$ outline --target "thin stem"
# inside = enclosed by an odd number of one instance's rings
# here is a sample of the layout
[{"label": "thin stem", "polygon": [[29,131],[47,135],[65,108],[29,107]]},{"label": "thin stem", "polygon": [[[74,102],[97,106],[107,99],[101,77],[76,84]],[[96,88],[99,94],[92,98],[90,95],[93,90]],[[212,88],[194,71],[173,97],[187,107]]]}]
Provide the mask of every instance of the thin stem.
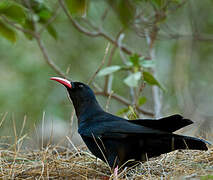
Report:
[{"label": "thin stem", "polygon": [[88,85],[93,81],[96,76],[103,66],[105,62],[105,60],[109,50],[110,43],[108,43],[106,48],[105,51],[103,59],[101,63],[97,69],[88,82]]},{"label": "thin stem", "polygon": [[[112,75],[107,75],[105,78],[104,91],[106,92],[110,92],[111,90],[111,85],[112,81],[110,81],[110,76],[112,80]],[[117,47],[115,46],[113,46],[111,50],[111,52],[109,56],[107,66],[110,66],[112,62],[112,58],[114,54]]]}]

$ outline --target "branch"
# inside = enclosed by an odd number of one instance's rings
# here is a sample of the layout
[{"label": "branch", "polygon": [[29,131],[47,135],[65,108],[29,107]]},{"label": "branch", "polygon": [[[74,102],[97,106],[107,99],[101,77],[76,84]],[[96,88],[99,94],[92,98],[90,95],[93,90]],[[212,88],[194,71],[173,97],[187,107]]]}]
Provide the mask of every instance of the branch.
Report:
[{"label": "branch", "polygon": [[91,77],[88,82],[88,85],[93,81],[96,76],[103,66],[105,62],[105,60],[109,50],[110,43],[108,43],[106,48],[105,51],[103,59],[101,63],[95,72]]},{"label": "branch", "polygon": [[49,66],[59,75],[67,79],[69,79],[60,69],[53,61],[49,56],[45,47],[42,42],[39,34],[35,32],[31,31],[27,29],[21,28],[23,27],[18,26],[13,22],[8,20],[6,17],[2,16],[1,16],[4,21],[19,31],[24,32],[22,33],[27,33],[33,36],[36,40],[41,51],[43,55],[44,59]]},{"label": "branch", "polygon": [[[63,0],[59,0],[59,3],[67,16],[72,24],[79,32],[83,33],[88,36],[94,37],[98,37],[99,36],[103,37],[113,44],[117,46],[117,47],[119,46],[118,42],[111,37],[107,34],[99,29],[99,31],[95,31],[91,32],[86,29],[76,22],[70,14],[66,8],[64,4]],[[130,55],[134,53],[126,47],[122,45],[121,47],[120,47],[122,51]]]},{"label": "branch", "polygon": [[[96,95],[100,95],[102,96],[109,97],[109,96],[114,99],[118,101],[127,106],[130,106],[131,104],[131,102],[121,96],[118,95],[114,93],[113,94],[106,92],[100,91],[95,92]],[[136,105],[136,109],[141,113],[145,115],[152,116],[153,116],[155,115],[151,112],[144,110],[141,108],[137,106]]]},{"label": "branch", "polygon": [[43,44],[39,35],[36,35],[35,38],[41,51],[43,55],[44,59],[46,62],[56,73],[64,78],[69,79],[65,74],[66,73],[63,73],[60,69],[53,61],[49,56],[46,49]]},{"label": "branch", "polygon": [[1,17],[4,22],[5,20],[5,22],[13,27],[18,30],[24,33],[27,33],[34,37],[35,36],[35,32],[27,29],[25,29],[15,24],[15,22],[10,21],[3,15],[0,16]]}]

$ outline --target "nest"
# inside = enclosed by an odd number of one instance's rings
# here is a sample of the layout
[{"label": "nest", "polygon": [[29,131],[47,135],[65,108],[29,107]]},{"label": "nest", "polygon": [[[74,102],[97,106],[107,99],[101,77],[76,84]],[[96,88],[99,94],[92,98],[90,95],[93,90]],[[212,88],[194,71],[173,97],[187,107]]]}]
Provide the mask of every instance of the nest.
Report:
[{"label": "nest", "polygon": [[[0,179],[68,179],[114,179],[112,172],[108,166],[102,161],[97,159],[85,149],[78,149],[70,150],[66,148],[52,147],[47,147],[46,149],[34,151],[24,150],[20,150],[16,147],[12,146],[8,149],[4,148],[0,148]],[[195,178],[203,176],[212,178],[211,174],[213,174],[213,149],[212,147],[207,151],[183,150],[177,150],[170,153],[164,154],[156,158],[149,159],[149,161],[143,163],[139,163],[135,167],[120,169],[119,170],[117,179],[172,179]]]}]

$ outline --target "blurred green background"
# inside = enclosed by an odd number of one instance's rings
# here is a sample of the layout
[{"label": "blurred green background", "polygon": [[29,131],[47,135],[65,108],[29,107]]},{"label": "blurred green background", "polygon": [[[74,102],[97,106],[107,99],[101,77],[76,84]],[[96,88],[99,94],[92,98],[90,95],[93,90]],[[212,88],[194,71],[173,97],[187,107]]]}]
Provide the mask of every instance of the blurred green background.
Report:
[{"label": "blurred green background", "polygon": [[[155,72],[154,76],[166,90],[160,92],[161,110],[161,116],[179,113],[195,121],[195,125],[187,129],[194,132],[198,135],[208,139],[212,136],[211,131],[213,113],[212,109],[213,105],[213,65],[212,61],[213,53],[213,0],[168,1],[158,0],[144,1],[146,0],[129,1],[125,4],[120,1],[89,0],[91,1],[84,1],[79,5],[65,3],[74,20],[90,31],[95,31],[87,20],[115,39],[120,30],[125,35],[122,42],[134,53],[138,53],[146,57],[150,57],[150,49],[155,55],[151,57],[156,64],[153,68]],[[41,51],[35,39],[29,40],[24,33],[17,30],[5,21],[5,17],[19,26],[23,25],[1,11],[0,3],[0,20],[16,33],[16,41],[11,43],[5,35],[1,29],[0,44],[0,120],[8,112],[0,131],[0,136],[8,136],[14,133],[13,127],[14,121],[19,134],[25,114],[27,118],[24,132],[31,132],[42,119],[42,113],[46,112],[45,117],[50,119],[59,118],[69,122],[73,108],[68,99],[64,87],[48,79],[52,76],[59,76],[45,61]],[[49,55],[64,73],[68,71],[67,76],[76,81],[87,82],[95,72],[103,59],[106,48],[109,41],[102,37],[92,37],[80,32],[71,23],[60,6],[58,1],[33,1],[48,8],[54,12],[57,8],[57,15],[51,24],[57,33],[57,40],[46,31],[41,34],[41,38]],[[128,74],[125,70],[114,73],[112,87],[112,91],[127,99],[131,99],[129,88],[123,81]],[[140,95],[146,97],[147,102],[141,107],[153,112],[154,103],[151,85],[147,84]],[[123,65],[122,56],[128,61],[131,56],[116,48],[112,60],[112,65]],[[111,113],[116,113],[127,106],[112,99],[108,107]],[[152,31],[157,26],[158,32],[153,43],[153,49],[147,42],[146,34]],[[94,81],[103,89],[105,76],[96,77]],[[104,107],[108,99],[98,95],[99,100]],[[20,6],[24,6],[22,1],[16,1]],[[42,28],[43,24],[37,21],[38,27]],[[26,17],[31,13],[26,11]],[[139,117],[146,117],[141,113]],[[106,59],[110,57],[108,52]],[[104,12],[106,16],[103,21]],[[110,49],[114,48],[112,43]],[[25,5],[25,9],[30,8]]]}]

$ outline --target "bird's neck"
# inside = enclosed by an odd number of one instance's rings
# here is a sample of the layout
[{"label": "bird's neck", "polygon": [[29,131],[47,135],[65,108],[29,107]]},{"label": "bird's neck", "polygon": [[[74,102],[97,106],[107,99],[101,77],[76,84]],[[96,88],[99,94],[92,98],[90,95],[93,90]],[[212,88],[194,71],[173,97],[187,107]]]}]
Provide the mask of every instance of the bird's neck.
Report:
[{"label": "bird's neck", "polygon": [[87,120],[91,118],[90,117],[102,111],[103,111],[103,110],[95,98],[95,100],[87,99],[89,100],[85,100],[82,102],[81,100],[81,103],[75,102],[73,102],[73,103],[75,110],[78,120],[78,124],[85,121],[89,121]]}]

